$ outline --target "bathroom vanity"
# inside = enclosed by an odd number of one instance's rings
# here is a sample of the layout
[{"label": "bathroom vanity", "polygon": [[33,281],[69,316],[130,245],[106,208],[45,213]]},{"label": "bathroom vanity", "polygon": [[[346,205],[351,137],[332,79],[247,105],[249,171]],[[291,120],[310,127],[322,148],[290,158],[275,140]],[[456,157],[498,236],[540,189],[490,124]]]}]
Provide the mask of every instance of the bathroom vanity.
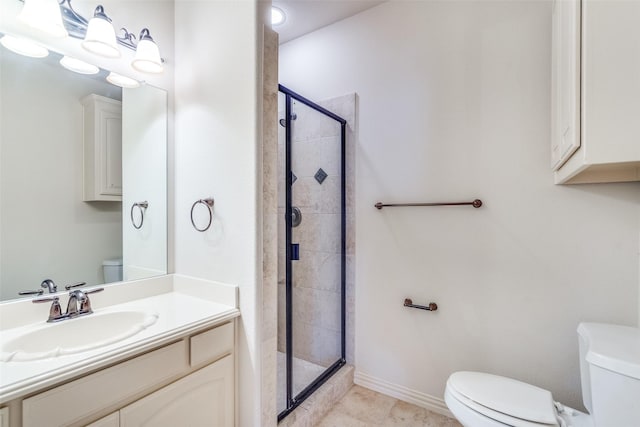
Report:
[{"label": "bathroom vanity", "polygon": [[[63,426],[136,426],[148,423],[155,426],[182,426],[186,413],[193,425],[233,426],[235,417],[235,320],[238,316],[237,287],[178,275],[160,277],[109,286],[105,291],[91,296],[94,313],[82,317],[54,323],[46,323],[49,310],[48,304],[32,304],[29,299],[0,305],[1,348],[0,359],[0,427]],[[59,293],[62,306],[66,301],[66,293]]]}]

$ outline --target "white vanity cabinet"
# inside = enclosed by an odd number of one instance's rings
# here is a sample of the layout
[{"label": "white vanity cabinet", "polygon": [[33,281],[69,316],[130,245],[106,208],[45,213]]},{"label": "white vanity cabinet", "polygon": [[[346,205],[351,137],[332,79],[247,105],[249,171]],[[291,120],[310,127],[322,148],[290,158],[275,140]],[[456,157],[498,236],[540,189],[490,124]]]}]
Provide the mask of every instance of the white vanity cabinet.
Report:
[{"label": "white vanity cabinet", "polygon": [[234,388],[233,361],[232,356],[228,355],[222,359],[201,369],[174,383],[120,410],[120,427],[135,427],[146,425],[157,427],[171,427],[184,425],[201,426],[233,427],[233,402]]},{"label": "white vanity cabinet", "polygon": [[640,2],[619,0],[555,0],[553,6],[552,87],[552,118],[551,122],[552,160],[556,183],[561,184],[640,181],[640,42]]},{"label": "white vanity cabinet", "polygon": [[91,94],[82,99],[84,114],[84,201],[122,201],[122,102],[95,94]]},{"label": "white vanity cabinet", "polygon": [[4,407],[0,408],[0,427],[9,427],[9,408],[7,407]]},{"label": "white vanity cabinet", "polygon": [[63,426],[116,427],[149,425],[153,426],[208,425],[220,427],[232,427],[234,423],[235,386],[234,361],[234,322],[232,321],[152,350],[146,353],[78,378],[22,400],[22,427]]}]

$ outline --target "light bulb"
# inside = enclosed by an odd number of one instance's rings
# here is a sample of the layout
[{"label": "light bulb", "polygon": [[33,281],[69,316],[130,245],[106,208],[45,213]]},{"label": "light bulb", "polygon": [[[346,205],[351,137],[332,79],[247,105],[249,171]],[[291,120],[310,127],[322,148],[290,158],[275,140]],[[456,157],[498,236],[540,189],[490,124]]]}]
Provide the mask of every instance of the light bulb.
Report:
[{"label": "light bulb", "polygon": [[124,88],[136,88],[140,86],[140,83],[136,80],[119,74],[112,71],[106,78],[107,81],[112,84]]},{"label": "light bulb", "polygon": [[99,73],[99,67],[96,66],[75,58],[67,56],[65,56],[60,60],[60,64],[65,68],[76,73],[90,75]]},{"label": "light bulb", "polygon": [[159,48],[149,34],[149,30],[145,28],[141,31],[140,40],[137,46],[135,57],[131,64],[134,69],[142,72],[158,74],[163,72],[163,67],[161,58],[159,52]]},{"label": "light bulb", "polygon": [[23,8],[17,18],[19,21],[48,35],[54,37],[66,37],[68,33],[63,23],[60,7],[57,0],[25,0]]},{"label": "light bulb", "polygon": [[101,5],[95,8],[94,16],[89,22],[84,40],[81,44],[86,50],[101,56],[111,58],[117,58],[121,56],[117,43],[115,32],[110,20],[105,13]]},{"label": "light bulb", "polygon": [[30,40],[9,35],[5,35],[0,39],[0,43],[6,48],[15,53],[25,56],[36,58],[43,58],[48,56],[49,52],[47,49]]}]

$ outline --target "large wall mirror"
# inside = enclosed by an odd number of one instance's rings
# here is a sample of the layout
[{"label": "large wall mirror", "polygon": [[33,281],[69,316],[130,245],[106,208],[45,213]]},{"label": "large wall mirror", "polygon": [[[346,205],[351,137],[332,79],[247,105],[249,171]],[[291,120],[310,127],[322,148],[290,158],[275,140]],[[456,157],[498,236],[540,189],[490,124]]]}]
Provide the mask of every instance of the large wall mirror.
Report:
[{"label": "large wall mirror", "polygon": [[106,71],[90,76],[69,71],[58,64],[61,56],[53,52],[43,59],[23,57],[0,47],[0,300],[18,299],[20,290],[38,290],[45,279],[52,279],[62,291],[64,285],[81,282],[93,285],[167,274],[167,94],[163,90],[144,84],[136,88],[122,89],[105,81]]}]

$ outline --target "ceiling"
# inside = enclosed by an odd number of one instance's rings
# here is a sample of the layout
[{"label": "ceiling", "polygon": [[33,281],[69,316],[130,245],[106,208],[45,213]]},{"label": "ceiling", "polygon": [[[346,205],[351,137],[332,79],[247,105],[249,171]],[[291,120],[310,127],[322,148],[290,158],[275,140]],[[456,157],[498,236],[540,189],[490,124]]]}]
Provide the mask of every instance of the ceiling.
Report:
[{"label": "ceiling", "polygon": [[273,5],[283,10],[286,15],[286,21],[282,24],[272,28],[279,33],[279,40],[281,44],[308,33],[361,12],[384,2],[386,0],[273,0]]}]

